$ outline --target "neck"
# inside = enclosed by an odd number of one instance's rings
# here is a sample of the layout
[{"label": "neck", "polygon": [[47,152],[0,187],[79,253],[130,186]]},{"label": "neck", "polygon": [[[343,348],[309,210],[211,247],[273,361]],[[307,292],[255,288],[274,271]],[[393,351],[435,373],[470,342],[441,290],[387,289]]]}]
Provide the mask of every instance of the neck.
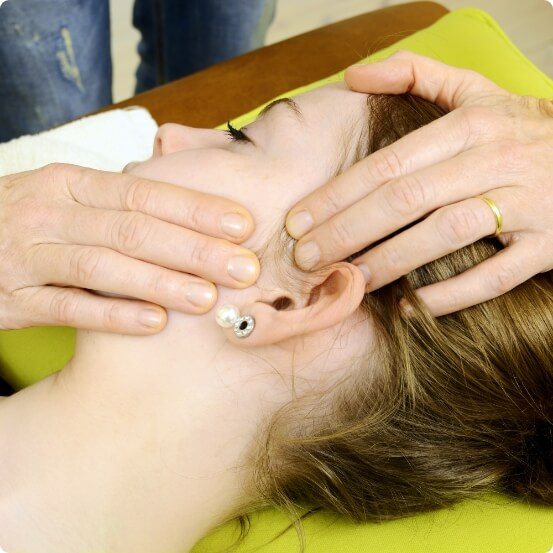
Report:
[{"label": "neck", "polygon": [[[190,366],[171,371],[163,370],[172,360],[159,358],[167,348],[142,347],[148,339],[126,337],[124,351],[134,353],[122,358],[111,348],[84,345],[63,371],[0,402],[0,545],[9,551],[54,551],[58,553],[86,551],[181,553],[190,549],[201,537],[255,500],[248,490],[251,475],[248,466],[248,454],[266,409],[257,398],[255,383],[241,387],[239,396],[234,385],[242,376],[236,365],[231,373],[226,366]],[[101,340],[122,341],[104,335]],[[94,354],[84,351],[91,346]]]}]

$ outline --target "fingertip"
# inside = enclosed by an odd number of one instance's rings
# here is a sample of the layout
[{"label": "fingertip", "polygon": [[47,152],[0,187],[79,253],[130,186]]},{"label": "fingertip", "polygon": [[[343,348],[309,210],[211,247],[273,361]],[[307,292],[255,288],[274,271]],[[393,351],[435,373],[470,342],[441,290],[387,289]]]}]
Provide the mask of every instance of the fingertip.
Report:
[{"label": "fingertip", "polygon": [[233,282],[229,285],[234,288],[241,289],[251,286],[256,282],[260,274],[260,263],[258,257],[252,252],[248,250],[245,250],[237,255],[232,256],[227,263],[227,273],[232,278]]},{"label": "fingertip", "polygon": [[188,311],[191,314],[199,315],[204,314],[210,311],[216,303],[218,294],[216,286],[213,283],[205,281],[201,281],[197,282],[192,282],[188,284],[185,294],[185,296],[191,307]]},{"label": "fingertip", "polygon": [[167,323],[167,314],[164,308],[152,306],[151,307],[141,308],[137,316],[137,322],[140,330],[147,333],[157,333],[164,329]]},{"label": "fingertip", "polygon": [[399,303],[399,305],[402,315],[406,318],[411,318],[414,314],[414,309],[410,302],[404,298],[402,298]]},{"label": "fingertip", "polygon": [[237,210],[228,212],[222,215],[220,223],[221,230],[228,240],[234,243],[240,243],[250,237],[255,229],[255,225],[252,217],[247,210]]},{"label": "fingertip", "polygon": [[302,237],[314,227],[314,219],[310,212],[304,208],[300,208],[289,212],[287,216],[285,225],[288,233],[294,239],[298,240]]},{"label": "fingertip", "polygon": [[317,269],[321,262],[322,255],[321,250],[317,242],[308,238],[303,240],[297,244],[294,250],[294,255],[295,261],[299,268],[305,271],[309,271]]},{"label": "fingertip", "polygon": [[301,237],[295,233],[295,229],[291,223],[291,221],[294,216],[296,212],[294,211],[289,211],[286,217],[285,224],[285,229],[291,238],[297,240]]},{"label": "fingertip", "polygon": [[354,90],[358,88],[366,72],[366,64],[356,64],[349,67],[345,70],[344,78],[345,82],[349,89]]},{"label": "fingertip", "polygon": [[372,278],[372,276],[369,268],[367,264],[365,263],[357,263],[356,266],[362,274],[365,281],[365,285],[369,284]]},{"label": "fingertip", "polygon": [[367,64],[363,63],[358,63],[350,66],[345,70],[345,77],[347,81],[348,77],[349,76],[354,75],[358,73],[363,71]]},{"label": "fingertip", "polygon": [[238,212],[244,218],[246,222],[246,226],[242,240],[245,240],[250,237],[253,233],[255,229],[255,222],[250,212],[246,209],[241,208]]},{"label": "fingertip", "polygon": [[388,81],[389,77],[388,72],[392,70],[388,67],[385,71],[382,67],[384,63],[388,63],[387,60],[376,60],[367,64],[354,65],[348,68],[345,73],[345,80],[348,87],[354,91],[366,93],[377,93],[381,92],[381,81]]}]

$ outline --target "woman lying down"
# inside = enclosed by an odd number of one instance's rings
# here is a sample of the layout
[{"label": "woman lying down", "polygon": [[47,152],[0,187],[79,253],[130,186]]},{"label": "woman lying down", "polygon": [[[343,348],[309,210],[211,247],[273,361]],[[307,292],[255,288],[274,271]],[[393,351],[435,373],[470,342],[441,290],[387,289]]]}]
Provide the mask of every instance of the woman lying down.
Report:
[{"label": "woman lying down", "polygon": [[[412,290],[460,273],[495,253],[502,245],[487,238],[427,265],[377,291],[366,295],[363,273],[348,259],[312,274],[302,273],[293,265],[290,239],[283,230],[285,214],[298,200],[364,156],[442,115],[436,106],[411,96],[370,96],[354,93],[337,83],[272,105],[251,126],[226,132],[169,125],[159,129],[152,159],[130,169],[133,173],[226,196],[245,204],[255,217],[257,230],[245,246],[257,251],[263,263],[258,285],[242,290],[220,289],[219,305],[209,315],[193,316],[172,312],[165,332],[142,338],[79,330],[75,358],[60,372],[0,402],[0,544],[10,553],[183,553],[217,525],[262,506],[275,505],[292,512],[299,504],[331,510],[357,521],[388,519],[444,507],[488,490],[498,490],[546,504],[553,505],[553,274],[544,272],[497,299],[438,319],[427,316]],[[415,314],[406,319],[397,305],[403,295],[415,305]]]}]

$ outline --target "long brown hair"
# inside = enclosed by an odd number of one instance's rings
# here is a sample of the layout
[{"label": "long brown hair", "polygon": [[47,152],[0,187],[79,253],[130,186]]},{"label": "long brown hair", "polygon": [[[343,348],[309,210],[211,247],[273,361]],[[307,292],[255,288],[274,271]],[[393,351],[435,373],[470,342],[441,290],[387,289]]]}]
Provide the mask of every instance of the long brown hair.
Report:
[{"label": "long brown hair", "polygon": [[[272,421],[256,462],[258,485],[267,504],[292,510],[305,503],[317,509],[328,509],[358,521],[389,519],[440,508],[492,489],[553,506],[553,272],[539,274],[512,290],[485,303],[439,318],[432,317],[413,291],[417,288],[455,276],[497,253],[504,246],[495,238],[485,238],[418,269],[380,289],[365,296],[362,306],[373,326],[377,341],[370,362],[351,369],[353,376],[336,391],[319,419],[316,432],[297,423],[299,412],[305,413],[306,403],[291,402]],[[367,155],[443,115],[443,110],[426,101],[409,95],[368,97],[371,115],[366,151]],[[414,314],[407,319],[397,304],[404,296],[414,307]]]}]

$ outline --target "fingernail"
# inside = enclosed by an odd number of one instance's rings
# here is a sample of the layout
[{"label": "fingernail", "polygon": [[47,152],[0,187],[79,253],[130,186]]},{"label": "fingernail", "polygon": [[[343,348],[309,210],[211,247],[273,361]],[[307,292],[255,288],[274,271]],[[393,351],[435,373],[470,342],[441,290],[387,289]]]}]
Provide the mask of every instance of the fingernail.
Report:
[{"label": "fingernail", "polygon": [[234,256],[229,259],[227,268],[228,274],[238,281],[244,283],[253,283],[256,278],[259,266],[257,260],[248,256]]},{"label": "fingernail", "polygon": [[138,321],[144,326],[151,328],[157,328],[161,326],[163,315],[158,311],[151,309],[145,309],[140,312],[138,316]]},{"label": "fingernail", "polygon": [[366,284],[367,283],[370,281],[371,277],[371,275],[368,266],[365,264],[359,264],[357,266],[362,273],[365,279]]},{"label": "fingernail", "polygon": [[306,233],[313,228],[314,222],[313,218],[310,213],[306,210],[302,210],[288,218],[286,225],[287,230],[290,235],[294,238],[298,239]]},{"label": "fingernail", "polygon": [[194,283],[190,283],[186,290],[185,296],[188,301],[197,307],[202,308],[207,308],[214,303],[214,288],[208,284]]},{"label": "fingernail", "polygon": [[297,264],[303,269],[307,270],[312,268],[319,262],[321,255],[320,249],[316,242],[311,241],[296,248],[295,255],[295,259]]},{"label": "fingernail", "polygon": [[414,313],[414,309],[410,303],[406,300],[405,299],[401,299],[399,305],[404,314],[408,317],[412,316]]},{"label": "fingernail", "polygon": [[246,218],[239,214],[235,213],[227,213],[222,217],[221,222],[221,227],[222,231],[228,235],[233,237],[238,238],[242,237],[245,233],[248,225]]}]

